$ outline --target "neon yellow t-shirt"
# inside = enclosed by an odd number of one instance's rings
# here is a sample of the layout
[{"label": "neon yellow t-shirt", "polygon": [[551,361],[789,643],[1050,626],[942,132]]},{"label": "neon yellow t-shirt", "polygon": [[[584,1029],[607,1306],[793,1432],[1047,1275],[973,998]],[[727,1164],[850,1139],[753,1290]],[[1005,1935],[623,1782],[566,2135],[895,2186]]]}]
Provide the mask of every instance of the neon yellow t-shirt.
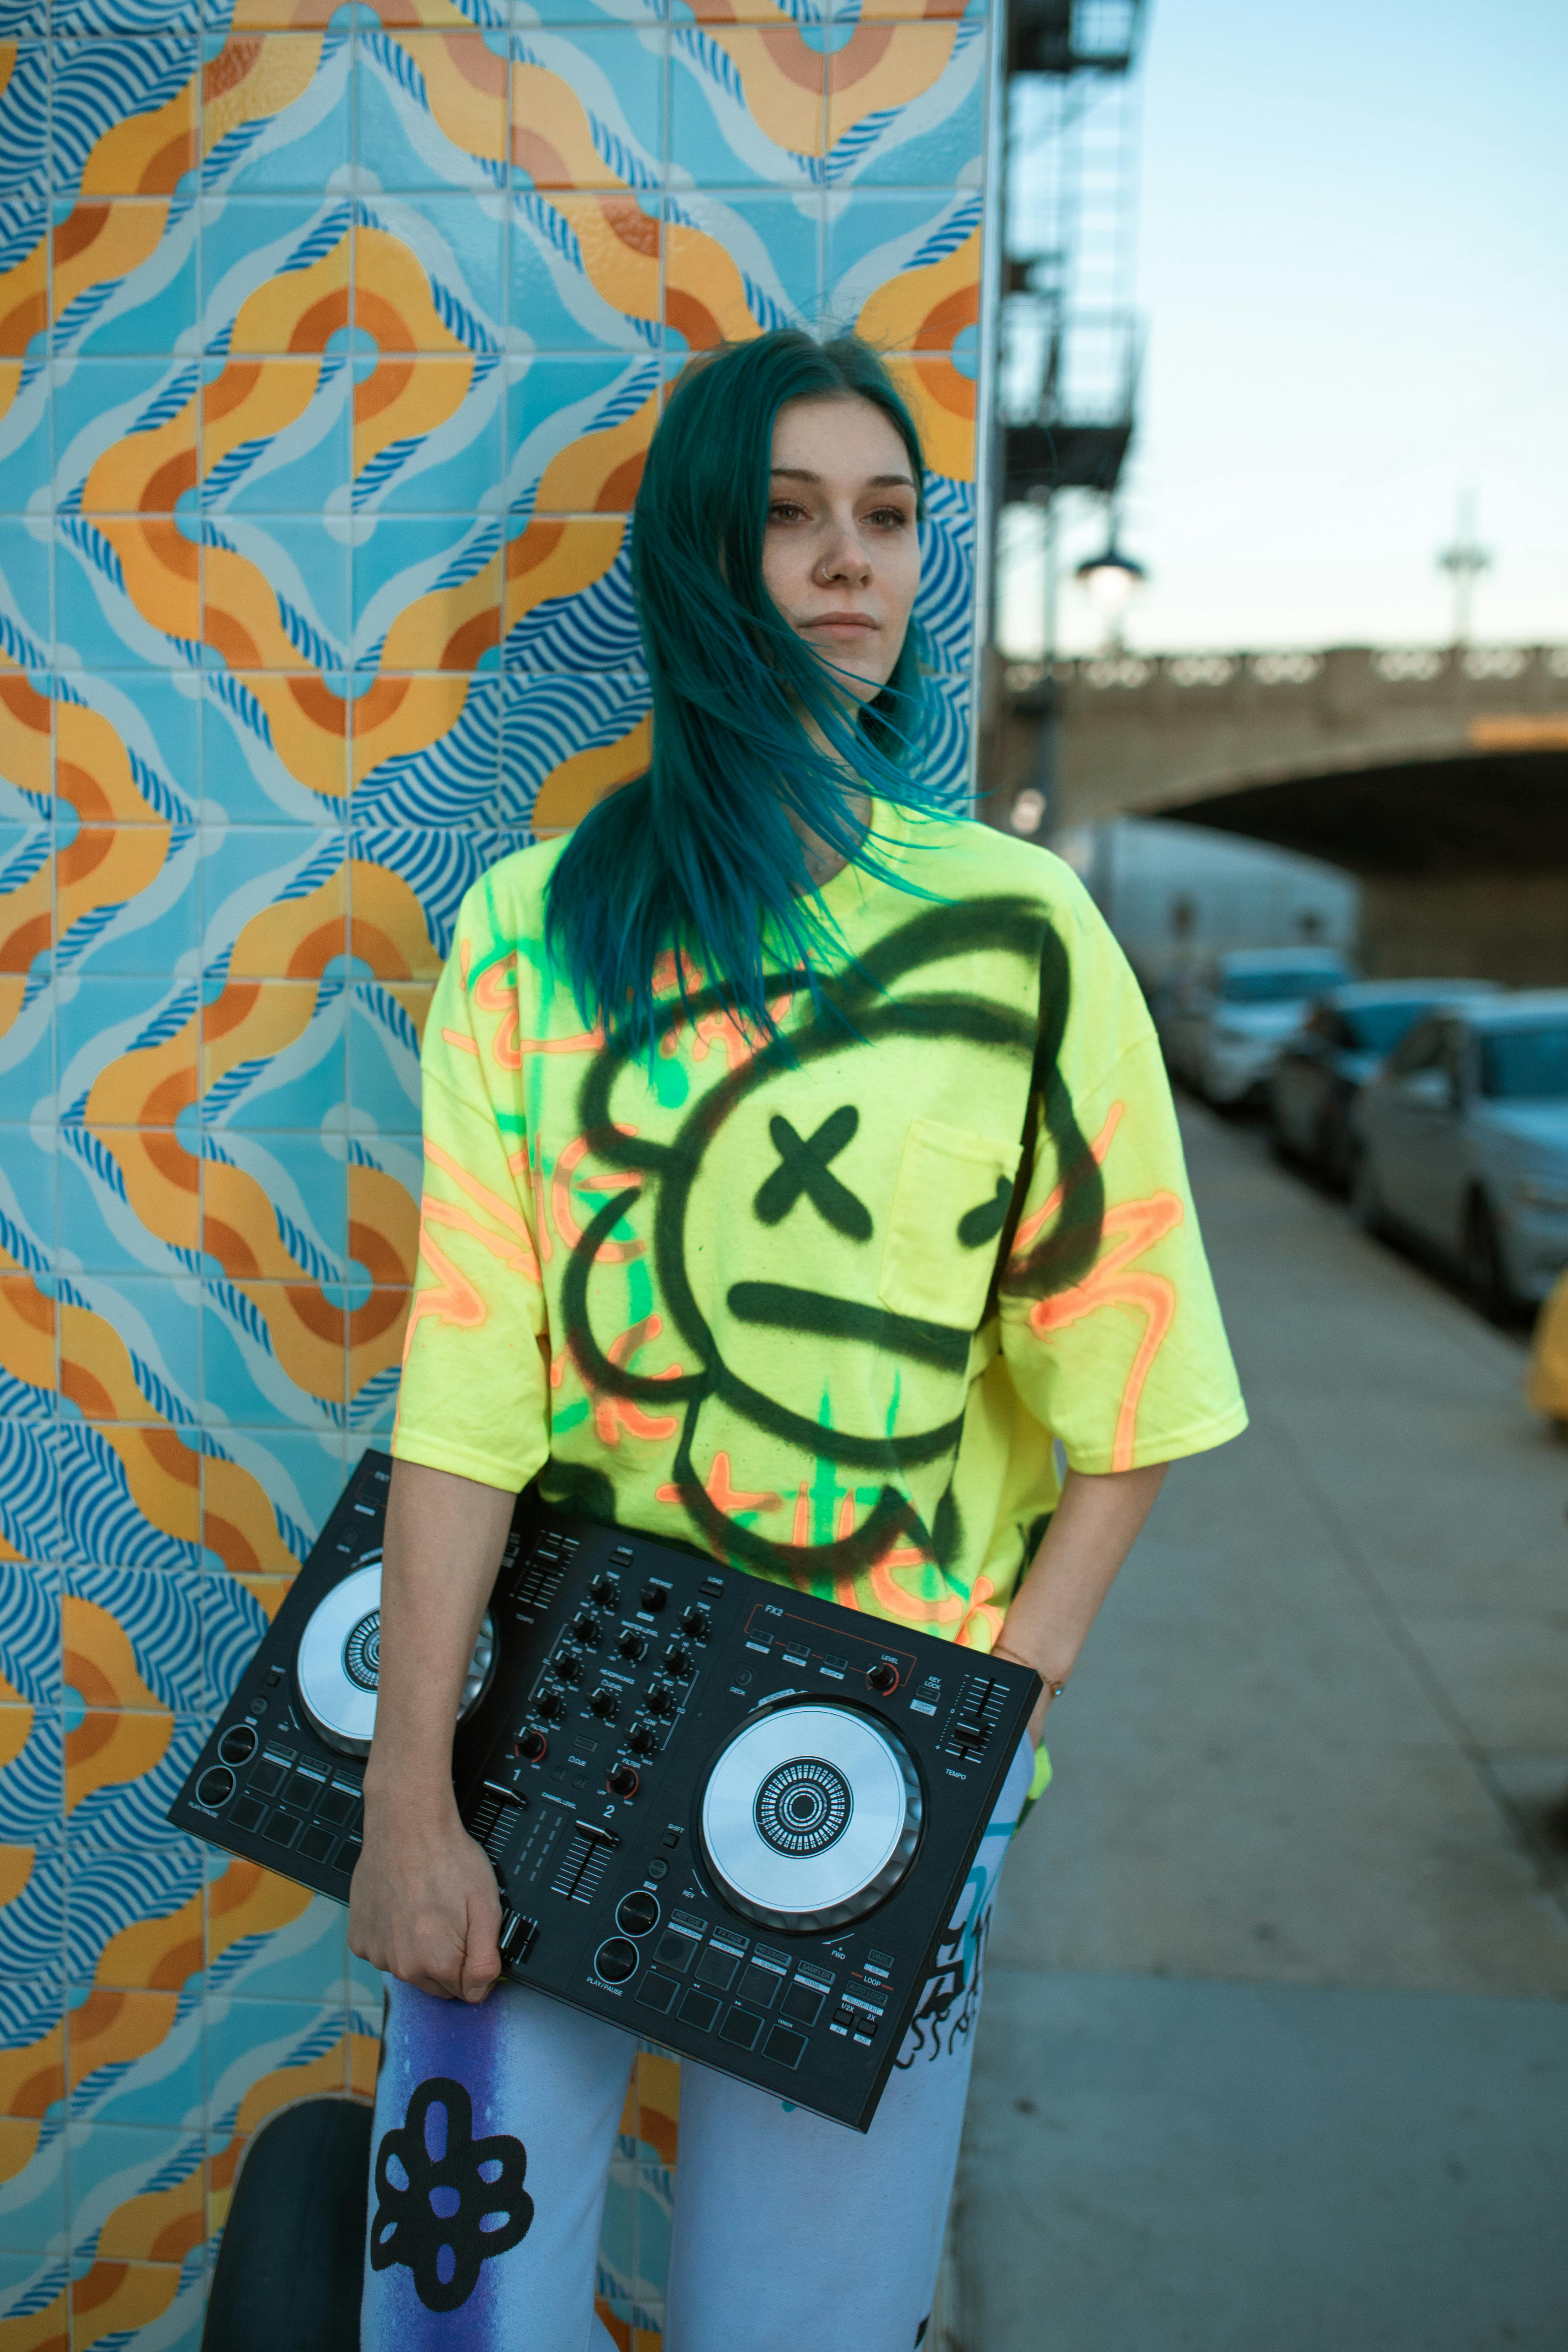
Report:
[{"label": "neon yellow t-shirt", "polygon": [[589,1030],[543,946],[544,887],[561,845],[541,845],[500,862],[466,897],[424,1044],[425,1183],[420,1251],[394,1447],[398,1457],[516,1491],[537,1473],[549,1499],[984,1651],[1060,1490],[1053,1439],[1068,1464],[1093,1473],[1166,1461],[1228,1440],[1247,1421],[1192,1209],[1168,1087],[1142,998],[1108,929],[1070,871],[1049,855],[973,822],[910,820],[879,803],[874,832],[931,898],[845,869],[822,892],[846,951],[829,992],[849,1025],[781,981],[774,1010],[794,1057],[756,1045],[689,971],[683,1008],[672,958],[657,978],[662,1032],[651,1071]]}]

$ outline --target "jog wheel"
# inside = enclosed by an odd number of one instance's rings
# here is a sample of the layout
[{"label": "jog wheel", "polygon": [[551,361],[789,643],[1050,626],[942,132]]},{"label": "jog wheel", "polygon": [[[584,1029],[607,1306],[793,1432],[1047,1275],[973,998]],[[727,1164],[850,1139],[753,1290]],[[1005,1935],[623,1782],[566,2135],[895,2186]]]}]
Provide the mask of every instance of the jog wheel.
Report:
[{"label": "jog wheel", "polygon": [[745,1916],[780,1930],[819,1931],[846,1925],[876,1907],[905,1877],[919,1846],[924,1807],[918,1772],[910,1754],[890,1728],[858,1712],[820,1702],[791,1701],[760,1711],[722,1747],[708,1775],[700,1807],[700,1838],[723,1899]]},{"label": "jog wheel", "polygon": [[[360,1757],[368,1754],[374,1734],[379,1678],[382,1554],[372,1552],[316,1606],[300,1643],[295,1667],[303,1711],[321,1740],[341,1752]],[[486,1612],[459,1701],[458,1722],[469,1717],[488,1690],[496,1667],[496,1647],[492,1618]]]}]

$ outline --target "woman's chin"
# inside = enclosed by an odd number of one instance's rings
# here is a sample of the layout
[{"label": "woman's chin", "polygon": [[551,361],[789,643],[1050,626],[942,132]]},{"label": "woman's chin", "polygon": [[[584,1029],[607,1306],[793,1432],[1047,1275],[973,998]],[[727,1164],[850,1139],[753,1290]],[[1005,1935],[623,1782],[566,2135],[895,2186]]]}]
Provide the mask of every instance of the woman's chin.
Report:
[{"label": "woman's chin", "polygon": [[887,680],[879,675],[838,660],[828,663],[833,674],[833,683],[843,694],[847,699],[862,705],[868,704],[882,691]]}]

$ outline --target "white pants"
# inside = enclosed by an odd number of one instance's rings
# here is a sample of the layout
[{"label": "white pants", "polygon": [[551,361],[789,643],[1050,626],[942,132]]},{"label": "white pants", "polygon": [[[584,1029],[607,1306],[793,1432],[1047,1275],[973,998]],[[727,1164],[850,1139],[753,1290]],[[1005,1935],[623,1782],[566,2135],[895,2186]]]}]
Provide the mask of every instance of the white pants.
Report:
[{"label": "white pants", "polygon": [[[389,2007],[377,2096],[362,2347],[374,2352],[610,2352],[610,2340],[593,2311],[595,2262],[607,2177],[636,2043],[633,2035],[526,1989],[502,1984],[479,2006],[438,2000],[388,1979]],[[925,2334],[962,2129],[985,1943],[998,1873],[1029,1785],[1033,1759],[1026,1739],[1010,1770],[926,1990],[869,2131],[863,2136],[684,2058],[666,2338],[670,2352],[913,2352]]]}]

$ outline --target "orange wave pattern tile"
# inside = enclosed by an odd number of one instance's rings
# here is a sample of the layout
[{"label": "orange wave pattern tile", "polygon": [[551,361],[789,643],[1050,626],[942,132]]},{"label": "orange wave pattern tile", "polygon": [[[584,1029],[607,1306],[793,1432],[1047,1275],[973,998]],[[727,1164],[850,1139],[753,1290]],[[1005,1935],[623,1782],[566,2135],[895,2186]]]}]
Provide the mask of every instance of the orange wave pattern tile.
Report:
[{"label": "orange wave pattern tile", "polygon": [[[163,1820],[169,1796],[363,1446],[390,1430],[416,1241],[419,1036],[463,889],[495,858],[575,819],[647,761],[647,699],[628,591],[627,526],[644,457],[671,379],[689,352],[799,320],[856,324],[889,353],[920,419],[931,465],[922,615],[949,711],[942,772],[956,798],[965,781],[987,22],[959,0],[868,0],[827,32],[826,0],[697,0],[688,22],[582,0],[581,23],[505,29],[492,0],[236,0],[226,28],[199,42],[161,0],[91,0],[69,41],[23,0],[0,43],[0,143],[11,171],[0,238],[0,2341],[11,2352],[197,2343],[205,2282],[243,2150],[271,2113],[310,2093],[373,2096],[380,1990],[347,1955],[341,1913],[249,1864],[203,1857]],[[640,2057],[615,2152],[599,2312],[625,2352],[658,2346],[679,2093],[673,2062]],[[1115,1269],[1116,1298],[1158,1321],[1134,1268],[1142,1226]],[[573,1170],[533,1171],[566,1229]]]}]

